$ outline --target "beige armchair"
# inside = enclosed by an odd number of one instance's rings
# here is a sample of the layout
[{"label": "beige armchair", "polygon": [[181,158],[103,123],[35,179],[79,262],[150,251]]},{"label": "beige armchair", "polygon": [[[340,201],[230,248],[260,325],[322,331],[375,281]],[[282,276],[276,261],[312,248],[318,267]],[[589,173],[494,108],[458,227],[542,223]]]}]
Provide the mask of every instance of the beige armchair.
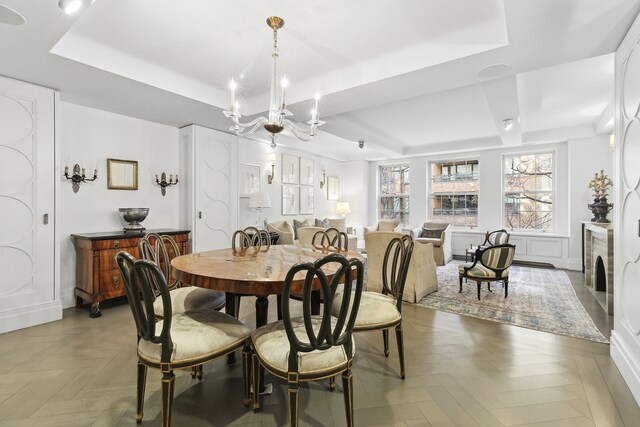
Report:
[{"label": "beige armchair", "polygon": [[[429,244],[416,244],[413,253],[409,266],[403,297],[403,301],[410,302],[417,302],[426,295],[438,290],[436,267],[433,252],[433,246]],[[382,291],[382,265],[386,249],[392,239],[396,237],[401,238],[405,234],[398,232],[371,231],[365,234],[365,241],[367,252],[368,275],[367,280],[367,291]]]},{"label": "beige armchair", "polygon": [[396,231],[400,224],[400,220],[379,220],[377,224],[373,226],[364,226],[364,235],[370,232],[381,231]]},{"label": "beige armchair", "polygon": [[451,226],[449,223],[431,222],[425,222],[422,226],[411,230],[411,234],[417,243],[421,243],[425,244],[429,243],[433,245],[433,251],[436,264],[441,266],[453,259],[451,242],[452,238]]},{"label": "beige armchair", "polygon": [[346,226],[346,218],[328,218],[330,227],[337,229],[339,232],[343,232],[347,234],[348,244],[348,251],[357,251],[357,236],[352,233],[352,228]]},{"label": "beige armchair", "polygon": [[298,229],[298,238],[297,243],[302,246],[309,246],[312,244],[313,236],[319,231],[326,231],[326,229],[322,227],[304,227]]}]

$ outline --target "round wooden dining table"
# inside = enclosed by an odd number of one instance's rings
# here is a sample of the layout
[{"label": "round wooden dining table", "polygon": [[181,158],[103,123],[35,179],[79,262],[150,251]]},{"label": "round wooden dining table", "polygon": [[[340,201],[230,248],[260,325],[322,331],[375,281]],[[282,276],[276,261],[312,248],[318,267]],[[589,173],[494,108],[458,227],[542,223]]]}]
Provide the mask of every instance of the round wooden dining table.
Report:
[{"label": "round wooden dining table", "polygon": [[[182,283],[225,292],[227,299],[225,311],[234,317],[238,316],[238,297],[242,295],[251,295],[256,297],[256,327],[267,325],[268,305],[268,295],[282,295],[286,275],[292,266],[299,263],[313,262],[332,253],[340,253],[349,259],[354,257],[362,260],[362,254],[355,252],[339,251],[332,249],[293,245],[273,245],[267,250],[257,251],[251,247],[240,250],[224,249],[188,254],[174,258],[171,262],[173,277]],[[302,294],[305,273],[299,272],[292,283],[291,294]],[[338,266],[331,263],[322,268],[329,278],[334,274]],[[320,290],[320,284],[314,283],[313,290]]]}]

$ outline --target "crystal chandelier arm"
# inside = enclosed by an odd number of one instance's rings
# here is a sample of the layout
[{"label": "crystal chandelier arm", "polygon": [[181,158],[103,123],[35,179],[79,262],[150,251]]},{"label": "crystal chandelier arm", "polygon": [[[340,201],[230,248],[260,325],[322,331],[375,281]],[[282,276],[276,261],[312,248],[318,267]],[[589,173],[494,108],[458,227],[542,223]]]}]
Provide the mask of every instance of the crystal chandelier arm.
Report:
[{"label": "crystal chandelier arm", "polygon": [[245,136],[250,134],[254,132],[265,123],[267,123],[267,120],[263,117],[260,118],[255,120],[250,123],[254,125],[250,127],[250,129],[245,132],[244,131],[245,127],[249,127],[251,125],[249,124],[245,126],[240,129],[235,130],[235,133],[239,136]]},{"label": "crystal chandelier arm", "polygon": [[301,127],[297,125],[289,119],[284,119],[284,125],[294,132],[300,133],[308,135],[311,135],[313,132],[317,127],[317,125],[312,125],[310,128],[306,129]]},{"label": "crystal chandelier arm", "polygon": [[264,117],[259,117],[247,123],[241,123],[237,118],[235,115],[230,116],[234,124],[243,129],[248,127],[252,127],[257,128],[257,126],[261,125],[268,122],[268,120]]}]

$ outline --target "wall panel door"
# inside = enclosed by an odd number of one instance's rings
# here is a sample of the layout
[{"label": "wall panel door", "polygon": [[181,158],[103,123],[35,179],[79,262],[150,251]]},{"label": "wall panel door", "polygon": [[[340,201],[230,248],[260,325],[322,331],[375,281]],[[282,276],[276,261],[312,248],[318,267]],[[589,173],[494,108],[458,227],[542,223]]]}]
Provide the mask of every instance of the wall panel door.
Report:
[{"label": "wall panel door", "polygon": [[52,320],[61,317],[61,305],[55,302],[54,265],[54,91],[47,89],[0,77],[0,269],[2,276],[0,283],[0,333]]}]

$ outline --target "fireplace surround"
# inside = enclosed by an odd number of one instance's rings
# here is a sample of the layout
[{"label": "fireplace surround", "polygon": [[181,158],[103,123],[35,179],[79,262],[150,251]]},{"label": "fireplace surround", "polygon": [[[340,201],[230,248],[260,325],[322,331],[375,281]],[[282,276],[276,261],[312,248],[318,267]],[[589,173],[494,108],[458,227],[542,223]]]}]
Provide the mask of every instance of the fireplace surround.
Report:
[{"label": "fireplace surround", "polygon": [[[614,306],[613,297],[614,291],[613,228],[611,224],[603,224],[599,223],[585,222],[584,227],[585,279],[585,285],[592,292],[608,314],[613,316]],[[604,298],[598,297],[604,293]]]}]

